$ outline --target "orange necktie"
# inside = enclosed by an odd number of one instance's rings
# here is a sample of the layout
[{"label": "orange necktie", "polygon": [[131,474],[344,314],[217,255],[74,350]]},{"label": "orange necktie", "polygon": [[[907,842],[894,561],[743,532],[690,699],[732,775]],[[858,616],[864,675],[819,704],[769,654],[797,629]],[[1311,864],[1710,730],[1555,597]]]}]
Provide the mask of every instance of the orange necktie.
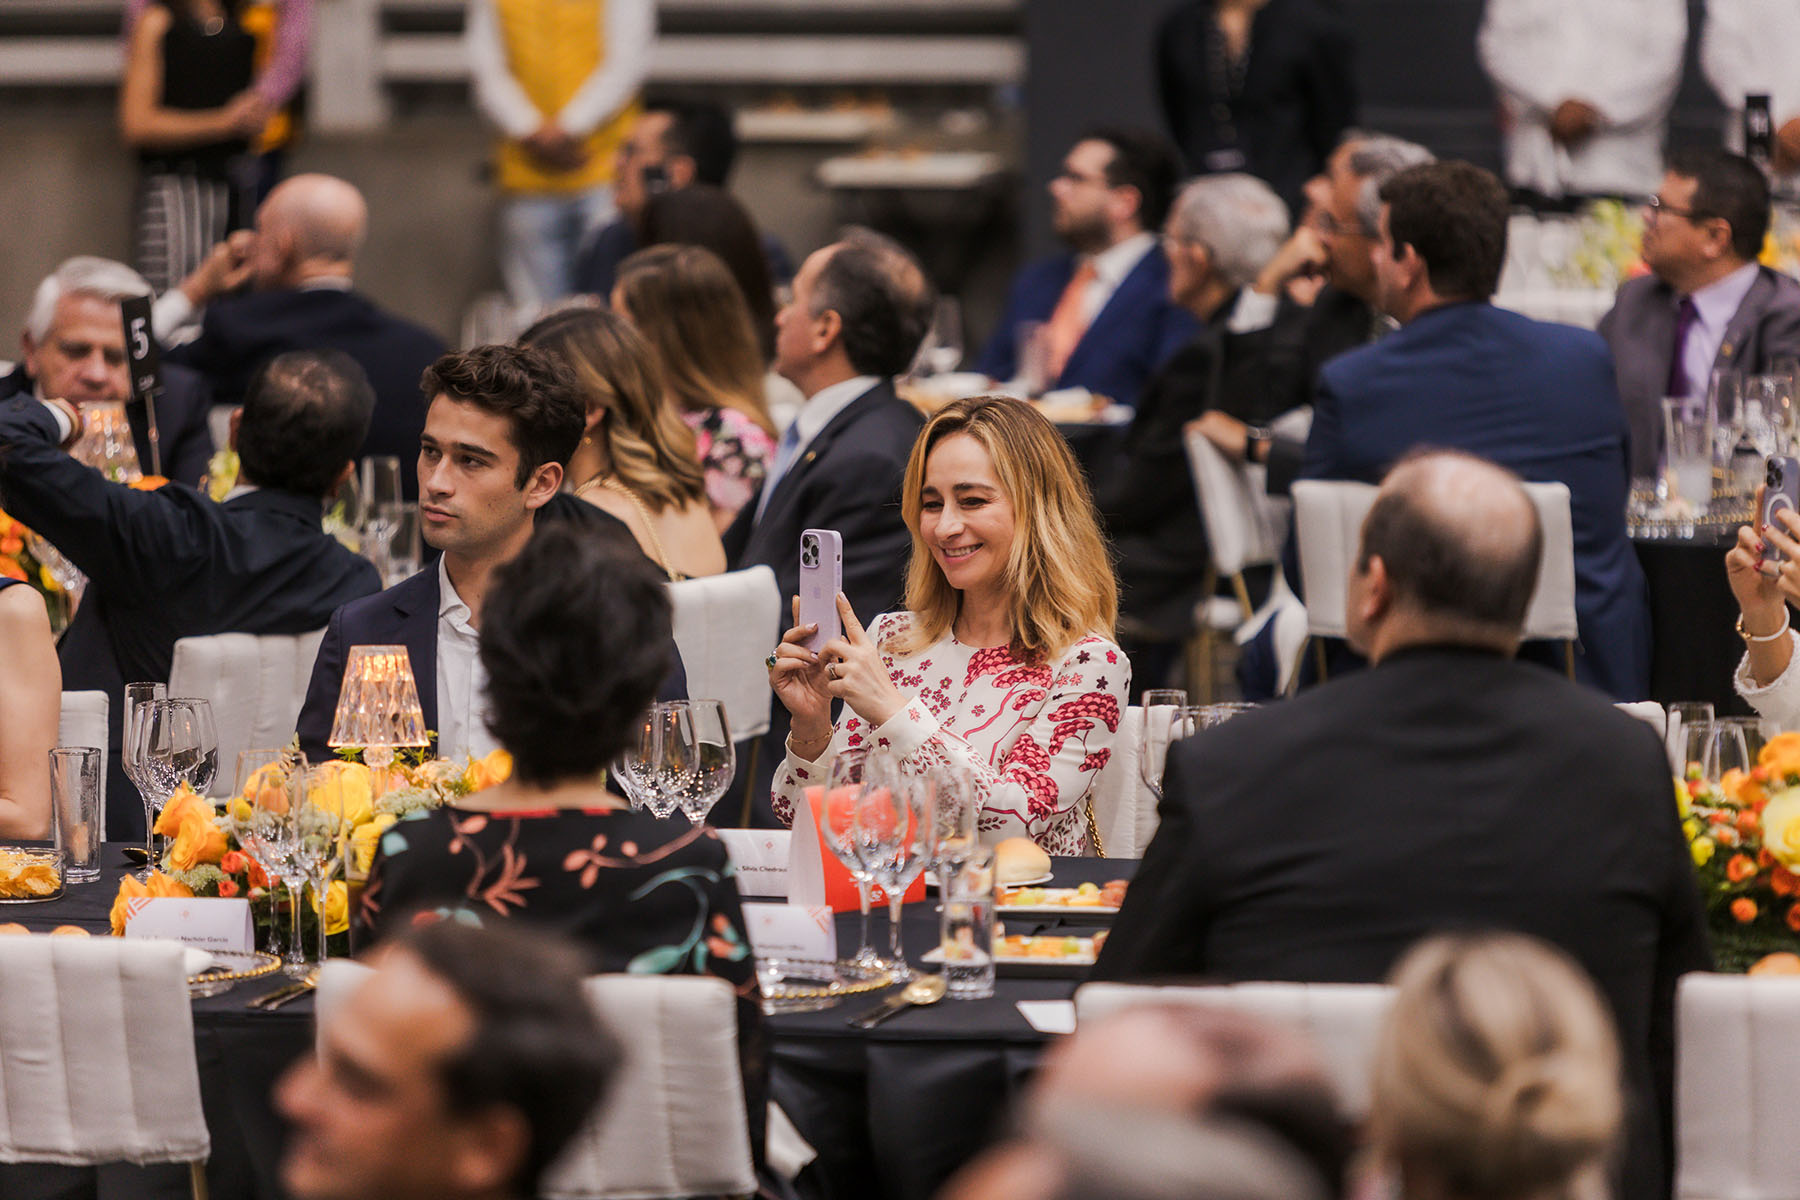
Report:
[{"label": "orange necktie", "polygon": [[1044,330],[1047,349],[1047,386],[1055,386],[1074,350],[1085,333],[1089,323],[1084,300],[1087,289],[1097,276],[1092,260],[1086,260],[1079,265],[1062,294]]}]

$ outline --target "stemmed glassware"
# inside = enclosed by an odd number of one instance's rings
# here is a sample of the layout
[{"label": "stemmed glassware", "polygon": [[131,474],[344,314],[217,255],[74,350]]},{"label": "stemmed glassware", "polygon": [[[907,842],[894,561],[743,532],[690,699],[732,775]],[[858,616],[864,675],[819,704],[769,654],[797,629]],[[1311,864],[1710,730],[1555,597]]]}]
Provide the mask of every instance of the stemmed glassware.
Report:
[{"label": "stemmed glassware", "polygon": [[349,832],[342,789],[342,772],[328,767],[317,767],[291,773],[289,787],[289,819],[292,830],[291,854],[297,871],[312,888],[319,908],[317,961],[323,963],[327,957],[327,935],[330,883],[343,870]]},{"label": "stemmed glassware", "polygon": [[152,700],[167,699],[167,685],[162,683],[136,682],[126,684],[123,695],[120,754],[122,768],[127,777],[138,790],[144,808],[146,832],[146,868],[136,876],[145,879],[154,868],[153,837],[151,828],[154,823],[154,815],[148,797],[149,784],[142,771],[141,735],[142,727],[137,722],[140,710]]},{"label": "stemmed glassware", "polygon": [[616,761],[616,768],[622,787],[636,806],[646,809],[657,819],[668,819],[680,806],[681,792],[676,783],[678,772],[670,762],[679,752],[681,714],[676,702],[659,702],[652,705],[640,723],[633,742]]},{"label": "stemmed glassware", "polygon": [[[235,793],[226,806],[226,826],[241,848],[261,866],[270,879],[283,878],[295,870],[289,864],[293,841],[288,820],[290,778],[307,770],[306,759],[296,751],[280,749],[246,749],[238,754]],[[300,920],[301,895],[289,884],[290,933],[285,952],[283,972],[294,977],[307,974]],[[272,930],[280,925],[272,921]]]},{"label": "stemmed glassware", "polygon": [[667,703],[673,718],[662,728],[673,744],[665,743],[665,761],[669,764],[668,785],[673,789],[678,806],[694,826],[704,825],[714,805],[730,786],[735,772],[735,752],[722,702],[709,698]]},{"label": "stemmed glassware", "polygon": [[1715,721],[1708,753],[1712,769],[1709,779],[1722,778],[1727,771],[1735,770],[1746,772],[1755,764],[1748,748],[1743,728],[1728,720]]},{"label": "stemmed glassware", "polygon": [[217,767],[217,737],[209,701],[201,698],[156,699],[140,705],[134,713],[134,754],[145,785],[141,789],[147,805],[146,848],[151,872],[157,867],[151,826],[174,793],[184,784],[202,796],[211,788]]},{"label": "stemmed glassware", "polygon": [[1162,798],[1162,777],[1168,748],[1175,735],[1171,732],[1172,715],[1189,710],[1186,691],[1178,689],[1146,689],[1142,695],[1143,723],[1141,731],[1139,762],[1140,776],[1159,804]]},{"label": "stemmed glassware", "polygon": [[978,827],[980,810],[973,773],[964,767],[940,767],[933,774],[933,836],[930,846],[930,869],[936,872],[940,885],[948,872],[959,869],[973,857],[979,848]]},{"label": "stemmed glassware", "polygon": [[860,911],[858,951],[849,961],[854,967],[876,972],[887,966],[871,946],[869,937],[870,889],[875,877],[862,855],[862,846],[856,830],[856,818],[863,793],[873,782],[866,776],[872,756],[866,747],[844,749],[833,759],[824,790],[820,829],[822,840],[846,868],[857,885]]},{"label": "stemmed glassware", "polygon": [[931,859],[935,833],[935,782],[928,772],[909,767],[905,762],[882,758],[873,765],[865,764],[868,785],[862,791],[856,805],[853,826],[858,854],[887,895],[890,922],[888,965],[894,982],[910,980],[914,974],[906,964],[901,941],[901,917],[905,892]]}]

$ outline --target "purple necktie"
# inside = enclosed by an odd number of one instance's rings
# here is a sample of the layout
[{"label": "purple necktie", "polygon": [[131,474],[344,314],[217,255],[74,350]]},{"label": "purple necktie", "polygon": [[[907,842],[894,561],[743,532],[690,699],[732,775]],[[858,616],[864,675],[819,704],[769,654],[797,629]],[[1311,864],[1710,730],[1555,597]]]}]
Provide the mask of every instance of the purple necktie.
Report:
[{"label": "purple necktie", "polygon": [[1691,296],[1683,296],[1679,303],[1673,341],[1673,354],[1667,378],[1665,396],[1685,399],[1690,393],[1689,379],[1684,367],[1684,351],[1687,338],[1697,318],[1697,309]]}]

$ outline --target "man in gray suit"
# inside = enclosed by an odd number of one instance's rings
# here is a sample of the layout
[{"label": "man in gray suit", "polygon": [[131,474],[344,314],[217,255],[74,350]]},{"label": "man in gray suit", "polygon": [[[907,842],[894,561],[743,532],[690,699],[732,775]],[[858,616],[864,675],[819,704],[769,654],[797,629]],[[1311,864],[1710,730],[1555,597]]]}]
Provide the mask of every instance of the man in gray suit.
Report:
[{"label": "man in gray suit", "polygon": [[1745,157],[1717,150],[1687,150],[1670,155],[1658,194],[1647,206],[1641,253],[1654,274],[1626,282],[1599,328],[1613,352],[1618,388],[1630,425],[1632,477],[1655,475],[1663,446],[1662,398],[1705,395],[1716,368],[1730,368],[1749,374],[1767,371],[1775,358],[1800,355],[1800,281],[1756,264],[1770,221],[1769,188],[1759,169]]}]

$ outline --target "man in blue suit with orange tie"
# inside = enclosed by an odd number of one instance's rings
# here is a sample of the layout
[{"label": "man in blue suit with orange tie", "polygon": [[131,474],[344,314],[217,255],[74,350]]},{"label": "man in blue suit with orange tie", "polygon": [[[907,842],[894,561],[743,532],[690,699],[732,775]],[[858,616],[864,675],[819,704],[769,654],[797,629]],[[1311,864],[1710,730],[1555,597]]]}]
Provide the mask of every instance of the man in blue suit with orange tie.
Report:
[{"label": "man in blue suit with orange tie", "polygon": [[1027,265],[1016,278],[1006,311],[975,367],[996,380],[1009,381],[1024,372],[1028,347],[1019,341],[1023,323],[1039,322],[1041,385],[1048,390],[1078,387],[1132,406],[1147,382],[1175,351],[1200,331],[1196,319],[1168,299],[1168,265],[1156,236],[1168,211],[1179,176],[1176,161],[1168,145],[1152,134],[1103,128],[1078,139],[1050,186],[1055,231],[1071,251]]}]

